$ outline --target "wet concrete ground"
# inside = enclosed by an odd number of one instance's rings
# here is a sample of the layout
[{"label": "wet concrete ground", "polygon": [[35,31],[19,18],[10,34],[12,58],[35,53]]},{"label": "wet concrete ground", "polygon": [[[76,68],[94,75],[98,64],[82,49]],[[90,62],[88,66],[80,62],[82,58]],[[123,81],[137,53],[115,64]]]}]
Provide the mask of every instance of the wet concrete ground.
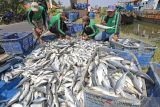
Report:
[{"label": "wet concrete ground", "polygon": [[32,29],[30,25],[29,26],[28,22],[21,22],[19,23],[12,24],[6,25],[0,25],[0,32],[21,32],[32,31]]}]

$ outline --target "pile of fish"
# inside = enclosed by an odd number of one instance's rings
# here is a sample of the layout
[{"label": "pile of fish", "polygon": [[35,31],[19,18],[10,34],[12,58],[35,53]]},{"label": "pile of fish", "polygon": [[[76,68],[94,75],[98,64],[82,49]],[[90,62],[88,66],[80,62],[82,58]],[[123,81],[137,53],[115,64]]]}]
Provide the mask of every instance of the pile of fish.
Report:
[{"label": "pile of fish", "polygon": [[83,102],[84,94],[84,90],[87,89],[94,91],[96,93],[101,93],[104,95],[129,99],[135,100],[140,103],[140,99],[143,95],[142,82],[142,77],[152,82],[153,82],[145,73],[140,72],[138,68],[133,61],[129,61],[122,58],[118,56],[116,52],[112,51],[107,51],[104,49],[100,50],[100,48],[107,44],[93,41],[85,41],[77,39],[71,40],[57,40],[53,42],[48,43],[43,47],[41,47],[33,51],[31,55],[27,56],[24,60],[22,65],[21,63],[18,68],[6,73],[1,76],[1,79],[6,81],[6,82],[18,76],[24,77],[16,87],[16,88],[20,88],[20,91],[10,100],[6,103],[5,107],[58,107],[81,107]]}]

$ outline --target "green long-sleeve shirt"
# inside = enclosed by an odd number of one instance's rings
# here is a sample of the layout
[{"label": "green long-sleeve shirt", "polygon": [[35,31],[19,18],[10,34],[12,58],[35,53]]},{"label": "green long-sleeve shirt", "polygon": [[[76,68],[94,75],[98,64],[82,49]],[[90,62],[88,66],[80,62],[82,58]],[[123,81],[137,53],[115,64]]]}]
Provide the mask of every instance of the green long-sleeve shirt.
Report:
[{"label": "green long-sleeve shirt", "polygon": [[[53,26],[56,26],[57,29],[55,29],[55,30],[58,30],[58,31],[62,36],[65,36],[65,32],[61,29],[61,19],[60,19],[60,14],[57,14],[58,15],[52,16],[51,20],[50,20],[49,29],[51,29],[54,30],[54,29],[52,29]],[[53,32],[53,31],[50,31]],[[56,23],[57,23],[57,24]],[[55,25],[56,24],[56,25]]]},{"label": "green long-sleeve shirt", "polygon": [[102,22],[105,22],[106,24],[106,26],[113,27],[115,28],[113,29],[107,29],[106,32],[110,34],[118,33],[117,34],[119,33],[120,24],[121,20],[120,22],[121,19],[118,12],[115,12],[114,16],[112,17],[106,16],[104,17]]},{"label": "green long-sleeve shirt", "polygon": [[35,13],[33,12],[31,8],[28,9],[28,13],[27,17],[29,24],[33,27],[31,28],[36,28],[36,25],[34,25],[33,20],[38,21],[42,19],[44,27],[46,24],[46,20],[45,11],[43,7],[41,6],[39,6],[39,11]]},{"label": "green long-sleeve shirt", "polygon": [[99,32],[98,28],[96,27],[94,22],[91,18],[89,24],[90,25],[85,26],[83,29],[82,36],[85,32],[88,36],[89,35],[90,38],[94,38]]}]

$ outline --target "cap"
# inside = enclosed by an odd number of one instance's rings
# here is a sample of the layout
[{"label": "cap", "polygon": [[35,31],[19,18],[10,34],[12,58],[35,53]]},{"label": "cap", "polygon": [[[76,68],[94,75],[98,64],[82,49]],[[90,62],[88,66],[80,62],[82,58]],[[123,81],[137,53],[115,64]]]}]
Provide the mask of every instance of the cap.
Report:
[{"label": "cap", "polygon": [[107,11],[115,11],[115,9],[116,9],[114,5],[109,5]]},{"label": "cap", "polygon": [[31,7],[32,11],[38,11],[39,6],[37,2],[32,2]]},{"label": "cap", "polygon": [[82,19],[83,21],[87,21],[88,22],[90,20],[88,16],[84,16]]}]

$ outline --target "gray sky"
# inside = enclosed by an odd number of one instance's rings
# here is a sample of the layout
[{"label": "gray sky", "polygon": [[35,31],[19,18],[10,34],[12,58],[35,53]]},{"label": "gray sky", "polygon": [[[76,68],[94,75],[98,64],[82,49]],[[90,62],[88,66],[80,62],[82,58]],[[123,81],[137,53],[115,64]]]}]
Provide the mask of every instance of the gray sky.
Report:
[{"label": "gray sky", "polygon": [[[89,2],[91,5],[92,6],[98,5],[99,6],[103,6],[108,7],[106,6],[111,5],[117,3],[118,0],[89,0]],[[63,5],[68,6],[70,5],[70,0],[59,0],[61,1],[62,1]],[[57,1],[58,1],[58,0],[54,0]]]}]

